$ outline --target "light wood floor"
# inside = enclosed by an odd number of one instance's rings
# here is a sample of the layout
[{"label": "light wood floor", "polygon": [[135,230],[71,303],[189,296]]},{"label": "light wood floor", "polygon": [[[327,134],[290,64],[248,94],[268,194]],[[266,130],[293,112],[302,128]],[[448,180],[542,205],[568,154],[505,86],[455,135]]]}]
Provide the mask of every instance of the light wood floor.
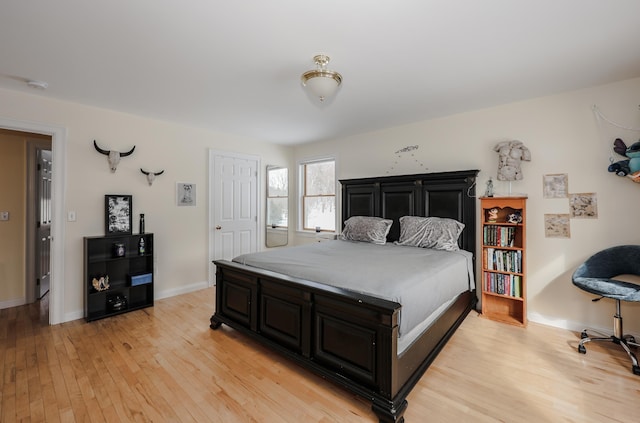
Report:
[{"label": "light wood floor", "polygon": [[[206,290],[158,301],[154,307],[90,323],[81,320],[54,326],[43,324],[38,305],[0,310],[0,422],[115,422],[120,421],[153,422],[375,422],[376,418],[367,402],[302,369],[224,326],[215,332],[208,325],[214,302],[214,289]],[[492,322],[472,312],[408,397],[407,422],[630,422],[640,420],[640,377],[631,373],[629,360],[618,346],[607,344],[588,344],[586,356],[576,352],[579,334],[534,324],[524,329]]]}]

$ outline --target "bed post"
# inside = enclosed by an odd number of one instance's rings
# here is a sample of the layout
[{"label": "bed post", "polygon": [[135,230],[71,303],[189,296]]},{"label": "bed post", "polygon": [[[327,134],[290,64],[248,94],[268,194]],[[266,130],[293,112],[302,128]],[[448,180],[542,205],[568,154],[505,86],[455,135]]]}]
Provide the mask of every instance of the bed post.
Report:
[{"label": "bed post", "polygon": [[398,407],[394,407],[392,403],[390,408],[383,407],[375,402],[372,405],[372,409],[378,418],[380,423],[402,423],[405,421],[403,416],[405,411],[408,406],[408,402],[404,398]]}]

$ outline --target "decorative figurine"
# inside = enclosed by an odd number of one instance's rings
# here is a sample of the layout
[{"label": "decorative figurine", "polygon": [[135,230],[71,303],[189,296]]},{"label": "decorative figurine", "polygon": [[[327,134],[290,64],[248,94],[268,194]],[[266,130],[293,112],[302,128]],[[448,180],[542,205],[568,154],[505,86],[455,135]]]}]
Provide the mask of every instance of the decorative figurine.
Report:
[{"label": "decorative figurine", "polygon": [[487,197],[493,197],[494,194],[493,189],[493,182],[491,178],[490,177],[486,184],[486,188],[484,196]]},{"label": "decorative figurine", "polygon": [[488,211],[488,222],[497,222],[498,215],[499,209],[497,208],[493,208]]},{"label": "decorative figurine", "polygon": [[101,291],[108,290],[110,286],[109,283],[109,278],[108,276],[104,276],[99,279],[93,278],[92,283],[93,286],[96,291]]}]

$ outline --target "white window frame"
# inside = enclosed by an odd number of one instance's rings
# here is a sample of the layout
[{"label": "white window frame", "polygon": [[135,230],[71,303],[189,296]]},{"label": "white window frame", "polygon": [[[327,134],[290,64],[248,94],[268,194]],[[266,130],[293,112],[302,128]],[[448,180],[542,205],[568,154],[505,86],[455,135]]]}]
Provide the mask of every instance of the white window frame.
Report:
[{"label": "white window frame", "polygon": [[334,202],[335,206],[334,217],[335,222],[334,224],[335,230],[320,230],[324,233],[336,233],[338,228],[339,195],[338,194],[338,161],[336,157],[332,156],[327,156],[301,160],[297,164],[298,178],[298,231],[306,233],[314,233],[316,229],[304,228],[304,200],[306,191],[305,170],[306,165],[311,164],[332,161],[334,162],[334,181],[335,185],[334,190]]}]

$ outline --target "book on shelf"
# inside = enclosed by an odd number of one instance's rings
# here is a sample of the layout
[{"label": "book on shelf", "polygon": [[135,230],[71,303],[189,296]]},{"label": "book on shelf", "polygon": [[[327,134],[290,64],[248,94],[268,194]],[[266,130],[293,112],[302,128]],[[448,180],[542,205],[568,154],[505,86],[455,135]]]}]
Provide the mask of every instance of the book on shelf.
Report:
[{"label": "book on shelf", "polygon": [[522,298],[522,279],[520,275],[503,274],[497,273],[485,272],[485,276],[484,285],[485,291],[502,295],[505,295]]},{"label": "book on shelf", "polygon": [[483,243],[487,245],[505,247],[514,247],[515,238],[516,232],[516,227],[512,226],[504,227],[506,226],[490,225],[485,225],[483,229]]},{"label": "book on shelf", "polygon": [[520,273],[522,272],[522,252],[518,250],[503,250],[491,248],[485,248],[485,268],[489,270],[499,271],[503,272]]}]

